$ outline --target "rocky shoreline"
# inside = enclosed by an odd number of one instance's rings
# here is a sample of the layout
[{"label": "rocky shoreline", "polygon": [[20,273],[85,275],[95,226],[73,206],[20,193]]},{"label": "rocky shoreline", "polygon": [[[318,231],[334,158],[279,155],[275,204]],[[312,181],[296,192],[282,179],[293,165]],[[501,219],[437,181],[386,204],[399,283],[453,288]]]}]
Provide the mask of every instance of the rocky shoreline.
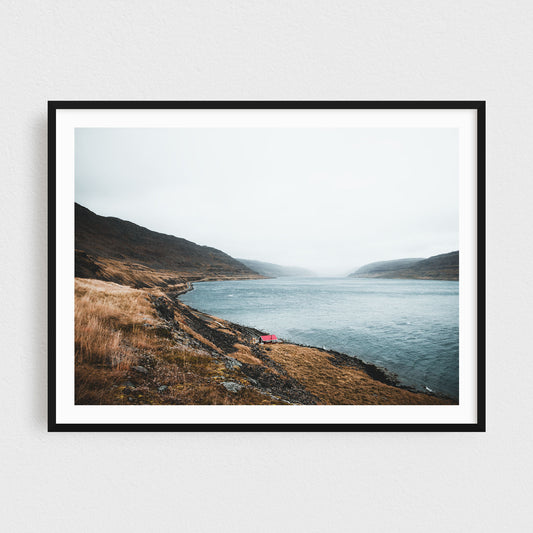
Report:
[{"label": "rocky shoreline", "polygon": [[[357,357],[333,350],[282,340],[283,344],[304,349],[310,349],[324,354],[332,365],[339,367],[351,367],[366,373],[369,378],[385,385],[412,393],[419,394],[453,403],[454,399],[445,395],[433,392],[420,391],[414,387],[402,384],[397,375],[387,369],[365,361]],[[180,296],[194,290],[193,282],[186,282],[183,286],[168,293],[173,302],[181,308],[181,312],[186,312],[190,317],[193,313],[198,322],[197,327],[205,332],[207,327],[212,334],[212,329],[201,323],[203,318],[208,323],[214,320],[219,323],[223,321],[227,327],[237,331],[248,340],[251,344],[252,353],[266,364],[274,365],[254,341],[260,337],[269,333],[254,328],[231,322],[206,314],[187,305],[179,300]],[[254,365],[241,364],[240,366],[242,373],[252,378],[258,378],[258,372]],[[226,351],[231,351],[232,347],[231,343],[221,338],[216,338],[219,348]],[[194,282],[214,281],[209,279],[200,279]],[[277,388],[271,379],[267,385]],[[279,365],[275,365],[277,371],[283,370]],[[308,398],[313,400],[317,398]]]},{"label": "rocky shoreline", "polygon": [[203,313],[181,302],[180,296],[193,289],[191,281],[182,280],[172,285],[138,288],[102,280],[75,278],[76,323],[75,334],[76,373],[75,402],[79,405],[330,405],[420,405],[457,403],[453,399],[410,389],[399,384],[395,376],[382,368],[339,352],[287,342],[263,344],[258,341],[265,332]]},{"label": "rocky shoreline", "polygon": [[[282,402],[290,404],[312,405],[318,403],[319,399],[302,388],[296,380],[291,378],[281,366],[268,357],[256,342],[259,337],[266,333],[253,328],[239,325],[204,313],[188,306],[179,300],[179,296],[195,289],[188,281],[183,288],[166,293],[172,304],[160,297],[154,300],[154,305],[161,319],[165,320],[170,328],[179,331],[179,323],[171,318],[177,314],[190,326],[193,331],[201,335],[209,344],[197,339],[195,344],[204,349],[211,349],[211,355],[216,359],[224,364],[229,371],[238,371],[251,385],[262,393]],[[251,355],[260,360],[262,365],[246,363],[227,354],[233,354],[237,336],[239,342],[250,348]],[[231,392],[237,392],[241,390],[242,383],[227,381],[222,384]],[[222,326],[222,331],[218,328],[213,328],[213,323],[217,326]],[[216,350],[212,349],[215,345]]]}]

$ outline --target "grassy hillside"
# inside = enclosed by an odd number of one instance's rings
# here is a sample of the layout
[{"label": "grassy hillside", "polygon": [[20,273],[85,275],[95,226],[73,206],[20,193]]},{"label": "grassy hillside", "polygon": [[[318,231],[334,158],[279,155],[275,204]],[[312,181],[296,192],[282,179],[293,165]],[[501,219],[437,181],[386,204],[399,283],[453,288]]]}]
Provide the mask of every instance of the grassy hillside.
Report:
[{"label": "grassy hillside", "polygon": [[182,238],[155,232],[127,221],[112,217],[99,216],[79,204],[75,204],[75,229],[76,277],[106,280],[136,287],[163,286],[201,279],[224,279],[257,278],[261,276],[243,264],[221,251],[207,246],[201,246]]},{"label": "grassy hillside", "polygon": [[454,251],[449,253],[437,255],[426,259],[403,259],[371,263],[360,268],[350,275],[350,277],[359,278],[405,279],[459,280],[459,251]]}]

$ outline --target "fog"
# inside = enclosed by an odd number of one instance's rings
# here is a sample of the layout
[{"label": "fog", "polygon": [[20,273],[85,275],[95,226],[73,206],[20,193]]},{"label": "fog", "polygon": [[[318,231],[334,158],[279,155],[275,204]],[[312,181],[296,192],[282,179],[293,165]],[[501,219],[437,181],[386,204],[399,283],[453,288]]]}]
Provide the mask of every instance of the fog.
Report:
[{"label": "fog", "polygon": [[149,129],[81,128],[75,134],[75,200],[100,215],[119,217],[157,231],[182,237],[197,243],[218,248],[233,256],[310,269],[320,275],[343,275],[368,262],[406,257],[425,257],[458,249],[458,132],[454,129],[349,128],[217,129]]}]

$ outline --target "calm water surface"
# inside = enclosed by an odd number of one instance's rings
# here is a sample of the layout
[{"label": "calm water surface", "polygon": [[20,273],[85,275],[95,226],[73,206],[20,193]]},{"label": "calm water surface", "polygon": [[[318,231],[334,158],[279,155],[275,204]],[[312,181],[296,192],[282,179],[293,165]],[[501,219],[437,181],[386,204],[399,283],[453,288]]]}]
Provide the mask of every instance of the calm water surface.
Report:
[{"label": "calm water surface", "polygon": [[347,278],[276,278],[278,279],[210,282],[195,283],[193,291],[181,296],[183,302],[197,309],[243,325],[250,326],[294,342],[328,348],[353,355],[394,372],[404,384],[414,386],[422,390],[426,387],[458,398],[459,283],[451,281],[353,279]]}]

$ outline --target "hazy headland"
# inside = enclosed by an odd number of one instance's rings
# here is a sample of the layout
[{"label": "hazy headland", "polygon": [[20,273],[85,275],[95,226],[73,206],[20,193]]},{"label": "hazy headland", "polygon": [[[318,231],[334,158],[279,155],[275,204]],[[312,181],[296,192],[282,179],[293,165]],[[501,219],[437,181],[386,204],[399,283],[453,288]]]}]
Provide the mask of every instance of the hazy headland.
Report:
[{"label": "hazy headland", "polygon": [[455,251],[437,255],[427,258],[409,258],[375,262],[362,266],[350,275],[350,277],[357,278],[405,279],[424,279],[457,281],[459,278],[459,251]]}]

